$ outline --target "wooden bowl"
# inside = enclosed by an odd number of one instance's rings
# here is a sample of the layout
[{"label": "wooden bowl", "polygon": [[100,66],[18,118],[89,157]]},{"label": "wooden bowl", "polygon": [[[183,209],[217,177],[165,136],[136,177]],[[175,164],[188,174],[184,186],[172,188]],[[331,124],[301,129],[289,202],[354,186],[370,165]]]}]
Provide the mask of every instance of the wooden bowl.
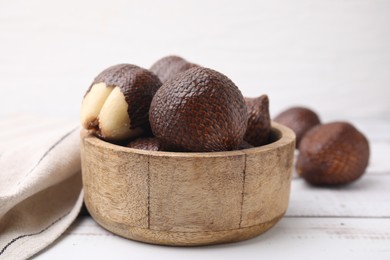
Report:
[{"label": "wooden bowl", "polygon": [[91,215],[101,226],[118,235],[135,240],[157,244],[183,246],[205,245],[238,241],[254,237],[266,231],[278,222],[285,213],[288,205],[295,143],[295,135],[291,130],[277,123],[272,123],[272,143],[259,147],[236,151],[203,153],[184,153],[137,150],[108,143],[93,136],[82,133],[81,151],[82,157],[82,169],[85,203]]}]

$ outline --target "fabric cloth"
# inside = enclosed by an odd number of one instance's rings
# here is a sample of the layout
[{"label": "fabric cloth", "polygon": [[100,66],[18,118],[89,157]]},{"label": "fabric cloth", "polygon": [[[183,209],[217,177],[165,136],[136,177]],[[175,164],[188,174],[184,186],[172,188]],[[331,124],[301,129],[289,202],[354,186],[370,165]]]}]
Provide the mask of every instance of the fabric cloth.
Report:
[{"label": "fabric cloth", "polygon": [[55,241],[71,224],[77,216],[82,205],[82,192],[79,144],[79,134],[80,130],[77,123],[50,119],[42,119],[37,117],[15,116],[0,120],[0,259],[25,259],[34,255]]}]

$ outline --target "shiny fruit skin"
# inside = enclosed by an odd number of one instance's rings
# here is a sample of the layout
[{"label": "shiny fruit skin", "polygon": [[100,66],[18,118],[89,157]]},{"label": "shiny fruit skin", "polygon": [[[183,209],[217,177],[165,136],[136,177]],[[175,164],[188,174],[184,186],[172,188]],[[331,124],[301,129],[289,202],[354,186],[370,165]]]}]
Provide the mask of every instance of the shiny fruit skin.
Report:
[{"label": "shiny fruit skin", "polygon": [[274,118],[274,121],[282,124],[292,129],[296,135],[296,147],[298,147],[305,133],[313,127],[321,123],[318,115],[312,110],[308,108],[304,107],[292,107],[282,112]]},{"label": "shiny fruit skin", "polygon": [[335,122],[316,126],[308,131],[301,141],[299,148],[299,153],[296,166],[298,174],[302,177],[309,183],[315,185],[340,185],[347,184],[356,180],[361,177],[364,173],[369,161],[369,143],[366,137],[352,125],[346,122]]},{"label": "shiny fruit skin", "polygon": [[157,61],[151,66],[150,71],[157,75],[163,84],[164,83],[175,78],[176,77],[181,73],[197,65],[193,64],[178,56],[173,55],[164,57]]},{"label": "shiny fruit skin", "polygon": [[244,138],[244,140],[254,146],[260,146],[268,143],[269,139],[269,135],[271,130],[271,121],[269,111],[269,100],[267,95],[263,95],[256,98],[245,98],[246,103],[248,111],[248,124],[246,132]]},{"label": "shiny fruit skin", "polygon": [[160,140],[154,137],[140,137],[128,143],[126,146],[130,148],[137,149],[153,151],[162,151],[163,149],[162,145]]},{"label": "shiny fruit skin", "polygon": [[228,78],[224,75],[216,71],[210,69],[199,67],[194,67],[184,72],[177,78],[171,81],[166,82],[157,92],[152,101],[149,115],[151,127],[154,135],[161,140],[168,146],[195,152],[204,152],[236,150],[242,142],[247,126],[247,110],[243,96],[235,84]]}]

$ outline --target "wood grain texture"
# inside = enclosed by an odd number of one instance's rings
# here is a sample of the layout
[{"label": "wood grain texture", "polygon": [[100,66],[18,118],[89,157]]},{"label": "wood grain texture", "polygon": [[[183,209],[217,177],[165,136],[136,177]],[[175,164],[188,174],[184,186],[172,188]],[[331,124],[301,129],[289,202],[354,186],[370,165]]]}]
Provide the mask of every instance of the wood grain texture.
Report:
[{"label": "wood grain texture", "polygon": [[91,212],[92,217],[103,227],[112,232],[123,237],[135,240],[153,244],[183,246],[192,246],[207,245],[236,242],[249,239],[257,236],[272,228],[283,216],[283,214],[274,218],[269,221],[248,227],[232,229],[233,230],[209,231],[188,232],[174,231],[158,230],[135,227],[131,227],[124,225],[118,225],[118,223],[114,222],[109,218],[103,219],[100,215],[92,214]]},{"label": "wood grain texture", "polygon": [[82,166],[86,205],[93,218],[106,229],[125,237],[150,243],[173,245],[196,245],[222,243],[243,240],[260,234],[272,227],[284,214],[287,208],[290,188],[295,136],[291,130],[274,122],[273,134],[278,140],[266,146],[236,151],[208,153],[179,153],[138,150],[110,144],[90,135],[82,134]]},{"label": "wood grain texture", "polygon": [[226,228],[233,229],[239,228],[240,220],[240,213],[242,197],[242,183],[244,171],[245,157],[239,153],[234,154],[236,155],[217,157],[205,157],[201,159],[188,157],[172,157],[168,156],[156,157],[150,157],[149,171],[150,173],[150,228],[154,230],[159,230],[185,232],[218,231],[225,230]]},{"label": "wood grain texture", "polygon": [[268,259],[314,259],[318,260],[339,259],[352,259],[356,260],[377,259],[390,259],[389,245],[390,241],[390,219],[356,218],[303,218],[285,217],[273,228],[259,237],[241,243],[220,245],[207,247],[185,248],[178,248],[155,246],[132,242],[117,236],[105,230],[88,217],[78,219],[64,234],[56,245],[39,255],[36,259],[43,260],[50,260],[59,258],[88,259],[92,258],[99,259],[122,259],[131,258],[144,259],[197,260],[201,259],[206,260]]},{"label": "wood grain texture", "polygon": [[274,218],[274,216],[283,214],[288,205],[289,199],[291,179],[292,177],[291,170],[293,166],[293,159],[294,143],[283,139],[284,145],[268,150],[267,152],[259,153],[253,150],[249,150],[246,155],[246,170],[244,186],[244,193],[242,211],[242,217],[241,226],[246,227],[255,225],[269,221]]},{"label": "wood grain texture", "polygon": [[94,205],[94,211],[104,218],[109,218],[116,223],[125,223],[131,226],[148,227],[148,164],[147,157],[135,153],[131,154],[121,152],[111,151],[99,146],[95,146],[90,142],[85,141],[83,144],[82,156],[83,166],[83,186],[86,194],[85,201],[88,205]]}]

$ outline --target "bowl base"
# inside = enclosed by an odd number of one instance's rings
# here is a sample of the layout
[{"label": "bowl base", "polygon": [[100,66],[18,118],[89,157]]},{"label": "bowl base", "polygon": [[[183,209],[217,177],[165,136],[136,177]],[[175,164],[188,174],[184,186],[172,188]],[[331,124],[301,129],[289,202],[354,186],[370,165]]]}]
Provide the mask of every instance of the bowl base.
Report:
[{"label": "bowl base", "polygon": [[104,228],[115,234],[132,240],[153,244],[172,246],[197,246],[217,244],[236,242],[253,238],[265,232],[275,225],[284,215],[284,213],[276,217],[269,221],[253,226],[230,230],[216,231],[190,232],[177,232],[157,230],[135,227],[130,227],[120,223],[117,223],[90,212],[93,219]]}]

